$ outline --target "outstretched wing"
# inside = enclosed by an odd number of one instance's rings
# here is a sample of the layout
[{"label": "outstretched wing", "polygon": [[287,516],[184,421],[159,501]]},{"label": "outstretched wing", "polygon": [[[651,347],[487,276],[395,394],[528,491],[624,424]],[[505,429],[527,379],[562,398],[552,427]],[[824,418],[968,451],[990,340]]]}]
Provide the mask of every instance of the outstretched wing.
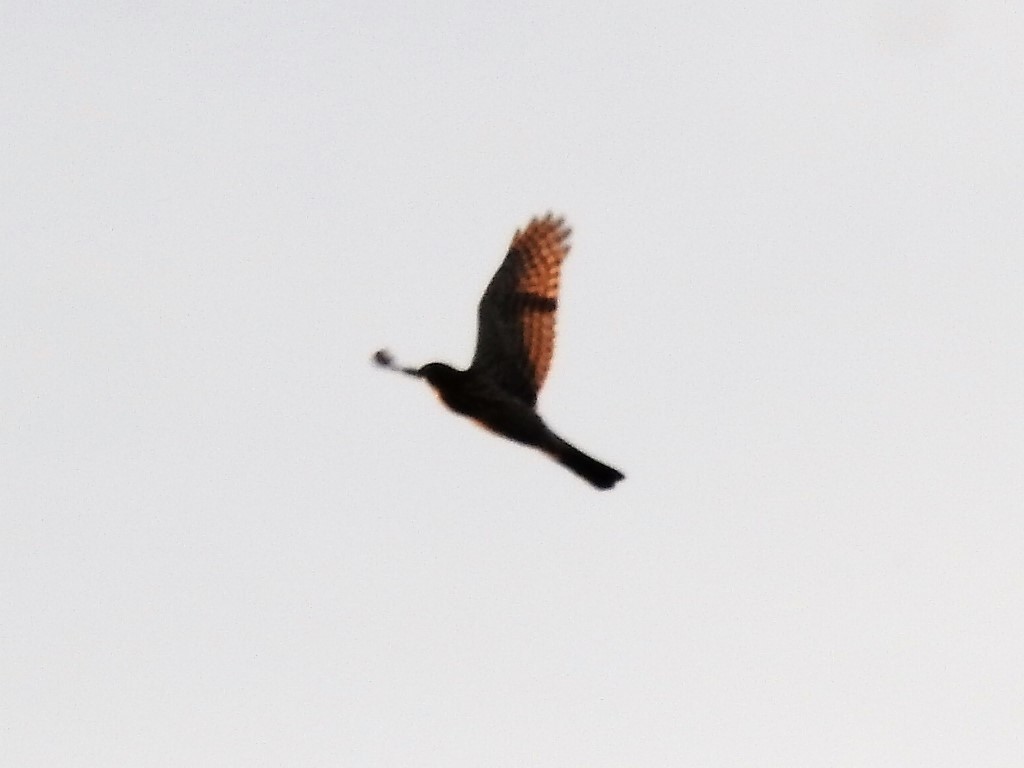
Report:
[{"label": "outstretched wing", "polygon": [[479,304],[477,345],[472,368],[490,377],[504,389],[532,406],[549,370],[554,348],[556,314],[561,264],[571,248],[568,241],[571,231],[562,219],[549,215],[531,220],[525,230],[515,232],[507,255],[488,286]]}]

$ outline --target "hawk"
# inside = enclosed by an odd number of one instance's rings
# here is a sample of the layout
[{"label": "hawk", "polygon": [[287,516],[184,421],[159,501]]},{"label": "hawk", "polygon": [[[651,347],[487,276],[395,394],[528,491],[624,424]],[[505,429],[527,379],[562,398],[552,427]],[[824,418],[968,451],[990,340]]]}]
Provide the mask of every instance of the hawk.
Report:
[{"label": "hawk", "polygon": [[620,471],[589,456],[555,434],[535,411],[537,396],[547,376],[553,357],[560,268],[570,249],[570,231],[563,219],[549,215],[532,219],[524,230],[516,232],[504,259],[481,298],[478,310],[478,334],[475,355],[469,368],[463,371],[435,361],[418,368],[399,367],[385,349],[374,355],[375,363],[426,380],[448,408],[507,438],[538,449],[600,489],[609,489],[625,477]]}]

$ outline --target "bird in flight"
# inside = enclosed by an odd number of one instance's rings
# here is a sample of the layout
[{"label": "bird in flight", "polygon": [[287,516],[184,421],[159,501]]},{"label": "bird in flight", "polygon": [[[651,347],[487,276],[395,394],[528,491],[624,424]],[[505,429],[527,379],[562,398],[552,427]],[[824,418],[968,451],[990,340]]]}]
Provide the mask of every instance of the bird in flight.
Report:
[{"label": "bird in flight", "polygon": [[620,471],[589,456],[555,434],[535,410],[537,395],[545,380],[553,357],[560,268],[570,249],[570,231],[563,219],[549,215],[532,219],[524,230],[515,232],[505,258],[484,292],[478,308],[478,338],[474,357],[468,370],[459,370],[440,362],[431,362],[419,368],[398,367],[387,350],[379,350],[373,358],[377,364],[426,380],[448,408],[507,438],[538,449],[600,489],[609,489],[625,477]]}]

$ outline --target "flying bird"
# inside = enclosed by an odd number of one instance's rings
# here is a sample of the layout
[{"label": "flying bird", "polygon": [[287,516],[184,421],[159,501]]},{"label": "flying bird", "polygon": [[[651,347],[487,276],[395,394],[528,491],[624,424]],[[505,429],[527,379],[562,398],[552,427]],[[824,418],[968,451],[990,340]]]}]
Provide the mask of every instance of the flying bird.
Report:
[{"label": "flying bird", "polygon": [[554,351],[555,325],[561,265],[570,250],[569,239],[571,232],[562,219],[549,215],[532,219],[524,230],[516,232],[504,259],[481,298],[478,309],[478,338],[474,357],[469,368],[462,371],[440,362],[431,362],[419,368],[399,367],[386,350],[379,350],[373,358],[377,364],[426,380],[448,408],[507,438],[538,449],[600,489],[609,489],[625,477],[620,471],[589,456],[555,434],[535,411],[537,396],[547,376]]}]

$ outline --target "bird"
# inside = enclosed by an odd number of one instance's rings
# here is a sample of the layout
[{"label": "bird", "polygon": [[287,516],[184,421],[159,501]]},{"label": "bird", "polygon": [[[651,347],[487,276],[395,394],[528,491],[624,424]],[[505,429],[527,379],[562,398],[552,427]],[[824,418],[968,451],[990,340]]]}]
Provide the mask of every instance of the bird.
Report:
[{"label": "bird", "polygon": [[551,430],[536,410],[537,396],[549,372],[553,355],[561,266],[569,252],[571,231],[563,218],[549,214],[532,218],[524,229],[516,231],[504,258],[479,301],[476,349],[469,368],[461,370],[440,362],[431,362],[417,368],[400,366],[385,348],[376,352],[373,359],[378,365],[425,380],[449,409],[510,440],[538,449],[600,490],[609,489],[625,477],[622,472],[584,453]]}]

